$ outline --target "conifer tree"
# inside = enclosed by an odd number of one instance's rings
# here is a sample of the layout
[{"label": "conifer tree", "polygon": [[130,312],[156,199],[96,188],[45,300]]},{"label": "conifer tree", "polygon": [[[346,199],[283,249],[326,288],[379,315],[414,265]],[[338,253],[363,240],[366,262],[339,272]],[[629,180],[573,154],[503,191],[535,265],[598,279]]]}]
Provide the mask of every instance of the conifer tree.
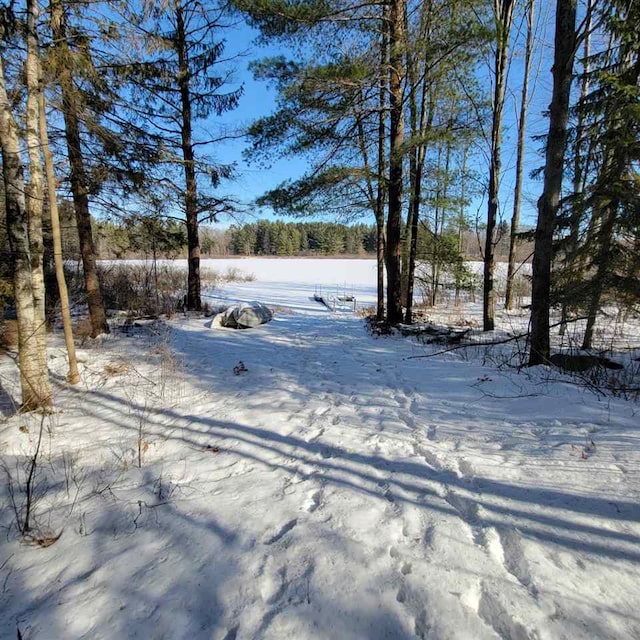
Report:
[{"label": "conifer tree", "polygon": [[[62,99],[62,111],[65,127],[65,137],[70,168],[70,180],[75,210],[87,297],[91,326],[91,336],[95,337],[103,333],[110,333],[96,265],[96,253],[91,224],[89,201],[89,181],[81,135],[80,116],[82,101],[74,76],[76,65],[76,55],[70,47],[67,32],[65,8],[62,0],[50,0],[51,28],[53,43],[51,61],[55,79],[60,88]],[[88,53],[85,49],[81,56]]]},{"label": "conifer tree", "polygon": [[162,167],[174,167],[161,181],[178,206],[186,223],[188,251],[187,308],[195,310],[201,309],[199,224],[203,221],[210,221],[234,205],[225,198],[216,197],[205,189],[202,178],[206,178],[213,189],[219,186],[220,181],[231,176],[233,167],[218,163],[197,151],[220,140],[216,137],[208,137],[197,129],[197,123],[212,115],[219,115],[236,107],[242,92],[241,88],[229,86],[227,66],[222,61],[224,49],[223,33],[227,24],[225,5],[212,3],[206,6],[184,0],[172,0],[165,4],[145,3],[129,7],[125,14],[132,27],[135,53],[122,66],[122,72],[133,86],[133,93],[138,108],[139,126],[152,129],[161,138],[164,151],[161,161]]}]

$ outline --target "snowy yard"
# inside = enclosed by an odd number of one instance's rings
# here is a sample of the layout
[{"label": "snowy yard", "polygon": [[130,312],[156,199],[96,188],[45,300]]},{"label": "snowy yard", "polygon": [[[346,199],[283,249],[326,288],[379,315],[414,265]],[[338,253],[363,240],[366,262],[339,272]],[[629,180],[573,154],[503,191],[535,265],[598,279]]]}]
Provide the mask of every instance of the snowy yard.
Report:
[{"label": "snowy yard", "polygon": [[[20,507],[25,461],[37,445],[39,416],[8,417],[10,396],[17,393],[14,366],[7,356],[0,359],[1,396],[0,451],[4,468],[0,504],[0,638],[29,640],[146,638],[239,640],[258,639],[520,639],[639,638],[640,630],[640,435],[637,403],[596,395],[544,367],[521,373],[481,365],[481,360],[454,353],[429,358],[406,359],[435,351],[409,338],[369,336],[360,317],[330,313],[312,300],[314,283],[351,288],[362,304],[374,303],[374,273],[341,275],[325,260],[279,273],[257,273],[256,281],[229,285],[215,292],[214,302],[257,299],[280,307],[273,322],[253,330],[209,329],[207,318],[177,317],[165,325],[118,333],[80,349],[82,384],[74,389],[64,382],[65,365],[61,343],[49,351],[57,382],[56,413],[45,419],[34,514],[40,535],[60,538],[46,548],[18,542],[9,488]],[[240,361],[248,371],[233,374]]]}]

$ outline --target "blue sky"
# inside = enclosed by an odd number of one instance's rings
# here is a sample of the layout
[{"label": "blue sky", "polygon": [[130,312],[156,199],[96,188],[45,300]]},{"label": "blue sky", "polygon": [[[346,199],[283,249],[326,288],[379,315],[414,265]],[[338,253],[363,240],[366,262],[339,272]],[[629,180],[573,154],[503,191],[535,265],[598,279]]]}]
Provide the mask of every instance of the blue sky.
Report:
[{"label": "blue sky", "polygon": [[[534,61],[531,80],[533,94],[528,115],[526,164],[521,219],[523,225],[535,225],[536,203],[542,188],[541,180],[531,180],[529,173],[542,165],[541,142],[532,140],[534,136],[546,134],[548,121],[544,113],[551,97],[551,57],[552,53],[550,28],[553,18],[547,2],[538,7],[539,33],[538,57]],[[275,107],[275,91],[262,82],[254,81],[248,66],[251,61],[269,55],[277,54],[279,50],[255,45],[256,32],[241,23],[227,35],[226,55],[242,51],[244,55],[234,61],[233,81],[244,86],[244,93],[236,110],[201,124],[205,129],[216,129],[221,126],[236,130],[243,128],[256,119],[272,112]],[[305,160],[294,157],[280,160],[267,168],[254,164],[247,164],[241,156],[247,142],[238,138],[217,146],[213,153],[219,161],[236,163],[238,178],[222,186],[221,191],[235,196],[248,203],[288,178],[294,178],[302,174],[306,167]],[[505,111],[503,162],[504,172],[501,184],[501,208],[504,219],[510,220],[512,212],[512,196],[515,179],[516,147],[516,113],[519,106],[525,32],[524,25],[512,60],[509,79],[510,88]],[[486,212],[486,200],[476,199],[468,210],[473,217],[477,213],[482,222]],[[250,213],[245,217],[248,222],[253,216],[273,218],[270,211],[250,208]],[[482,176],[488,173],[487,165],[479,159],[475,168]],[[488,70],[480,68],[479,73],[487,83],[491,82]],[[516,27],[521,24],[521,18],[516,16]],[[219,222],[226,227],[232,220]]]}]

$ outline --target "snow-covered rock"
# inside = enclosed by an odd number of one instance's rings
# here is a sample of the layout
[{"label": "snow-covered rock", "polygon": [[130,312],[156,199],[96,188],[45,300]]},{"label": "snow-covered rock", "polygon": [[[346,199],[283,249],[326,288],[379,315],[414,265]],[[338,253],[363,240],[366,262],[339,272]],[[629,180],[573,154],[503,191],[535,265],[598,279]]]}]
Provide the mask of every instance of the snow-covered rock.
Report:
[{"label": "snow-covered rock", "polygon": [[272,320],[273,314],[269,308],[261,303],[253,300],[252,302],[235,305],[216,315],[211,322],[211,328],[222,327],[242,329],[251,328],[264,324]]}]

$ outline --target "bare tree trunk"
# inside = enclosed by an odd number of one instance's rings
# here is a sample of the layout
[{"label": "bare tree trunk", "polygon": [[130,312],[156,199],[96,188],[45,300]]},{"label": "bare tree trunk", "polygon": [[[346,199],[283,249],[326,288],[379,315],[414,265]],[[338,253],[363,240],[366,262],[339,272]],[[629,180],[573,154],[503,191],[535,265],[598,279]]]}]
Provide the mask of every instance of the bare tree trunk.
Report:
[{"label": "bare tree trunk", "polygon": [[[38,52],[38,75],[39,79],[38,102],[39,127],[41,143],[44,155],[52,233],[53,250],[57,284],[60,296],[62,320],[69,365],[68,381],[72,384],[80,383],[72,329],[68,292],[64,271],[60,225],[55,180],[53,159],[49,145],[44,92],[39,51]],[[32,1],[37,8],[37,0]]]},{"label": "bare tree trunk", "polygon": [[[463,228],[465,216],[464,217],[466,177],[466,172],[468,153],[468,148],[464,147],[461,172],[461,181],[460,206],[458,224],[458,244],[457,248],[460,255],[463,253]],[[456,277],[455,296],[455,301],[454,305],[457,309],[460,305],[460,293],[461,285],[459,273]]]},{"label": "bare tree trunk", "polygon": [[[422,141],[411,151],[410,162],[410,178],[411,192],[409,206],[408,226],[409,239],[406,281],[406,300],[405,323],[411,324],[412,320],[415,279],[422,179],[426,152],[426,144]],[[432,89],[429,104],[429,115],[427,120],[426,113],[426,99],[428,84],[428,77],[425,71],[419,84],[415,57],[407,48],[407,74],[410,85],[410,124],[412,136],[424,135],[425,131],[431,129],[435,107],[435,96],[437,91]],[[421,40],[426,38],[431,14],[431,1],[422,3],[419,36]],[[418,91],[420,96],[418,105]],[[404,28],[408,31],[408,25]]]},{"label": "bare tree trunk", "polygon": [[176,42],[179,65],[178,85],[180,90],[181,108],[181,144],[183,156],[186,193],[185,198],[185,207],[187,230],[188,262],[187,309],[201,311],[200,249],[199,238],[197,200],[197,188],[192,135],[192,110],[189,75],[189,63],[186,46],[185,27],[181,3],[177,2],[175,7],[177,32],[176,37]]},{"label": "bare tree trunk", "polygon": [[425,152],[425,148],[422,147],[416,150],[415,157],[412,162],[414,166],[410,169],[412,189],[411,197],[409,206],[411,211],[410,218],[410,237],[407,284],[405,323],[412,324],[413,303],[414,299],[415,273],[417,252],[417,241],[418,235],[421,191]]},{"label": "bare tree trunk", "polygon": [[403,105],[403,85],[405,76],[403,47],[405,43],[404,30],[404,10],[405,0],[389,0],[389,54],[390,70],[389,77],[390,123],[389,176],[386,252],[387,276],[387,322],[394,324],[402,321],[401,287],[401,236],[404,126]]},{"label": "bare tree trunk", "polygon": [[31,269],[31,259],[28,232],[29,227],[26,208],[23,166],[19,150],[18,128],[12,114],[6,90],[4,78],[4,63],[0,57],[0,143],[2,150],[3,173],[5,190],[7,232],[12,259],[13,287],[17,315],[18,335],[18,364],[20,371],[22,398],[22,410],[27,411],[49,407],[52,401],[45,355],[41,353],[40,343],[36,337],[35,313]]},{"label": "bare tree trunk", "polygon": [[376,272],[377,294],[376,319],[380,322],[384,320],[384,313],[385,309],[384,296],[385,242],[385,215],[384,211],[386,194],[385,157],[385,123],[388,68],[388,29],[387,4],[383,3],[381,10],[380,68],[379,66],[378,127],[377,186],[375,205],[376,233]]},{"label": "bare tree trunk", "polygon": [[538,202],[538,218],[535,239],[533,266],[531,321],[531,339],[529,359],[529,366],[541,364],[548,360],[550,353],[550,330],[549,323],[552,251],[553,235],[560,201],[569,115],[570,92],[573,73],[576,37],[576,0],[557,0],[553,73],[553,90],[550,111],[549,132],[547,137],[543,192]]},{"label": "bare tree trunk", "polygon": [[[591,144],[585,145],[584,137],[585,133],[584,112],[579,108],[578,113],[578,121],[576,127],[574,156],[573,197],[575,201],[569,224],[569,234],[565,259],[568,263],[573,257],[574,252],[578,245],[580,228],[581,210],[577,200],[581,199],[585,186],[584,180],[587,173],[588,160],[592,154]],[[584,101],[589,93],[590,81],[590,60],[592,4],[593,0],[588,0],[586,17],[583,55],[584,67],[580,89],[579,103]],[[568,305],[565,299],[562,304],[561,319],[559,334],[564,336],[568,317]]]},{"label": "bare tree trunk", "polygon": [[528,91],[533,45],[533,41],[535,6],[535,0],[529,0],[527,7],[527,37],[525,49],[524,73],[521,97],[520,116],[518,126],[518,136],[516,170],[516,183],[515,187],[513,211],[510,230],[510,239],[505,297],[505,309],[512,310],[513,302],[512,298],[513,282],[515,271],[515,252],[520,214],[524,159],[527,114],[528,108]]},{"label": "bare tree trunk", "polygon": [[[39,9],[33,0],[27,0],[27,9],[28,13],[26,34],[27,52],[25,75],[27,90],[25,128],[25,139],[29,161],[29,182],[25,186],[25,202],[28,218],[32,287],[34,307],[34,332],[39,344],[39,353],[42,358],[46,358],[46,326],[44,269],[43,265],[44,249],[42,221],[43,216],[44,184],[38,125],[38,103],[39,81],[38,46],[36,29]],[[39,366],[46,369],[46,359]]]},{"label": "bare tree trunk", "polygon": [[[446,221],[446,204],[448,196],[449,177],[451,148],[451,143],[448,137],[446,141],[444,176],[442,180],[442,204],[440,210],[440,220],[436,224],[436,234],[434,247],[437,247],[437,262],[435,268],[433,280],[433,295],[432,306],[436,305],[438,289],[440,285],[440,281],[442,257],[440,242],[444,236],[444,232]],[[437,163],[440,164],[440,157]]]},{"label": "bare tree trunk", "polygon": [[488,206],[484,261],[483,312],[483,331],[492,331],[495,327],[495,296],[494,273],[495,268],[494,239],[498,213],[499,186],[501,170],[502,119],[505,97],[509,39],[512,23],[515,0],[494,0],[494,14],[496,29],[496,51],[494,65],[495,81],[493,99],[493,109],[491,143],[491,157],[489,183]]},{"label": "bare tree trunk", "polygon": [[96,266],[96,254],[91,225],[85,164],[81,144],[77,101],[71,70],[62,0],[51,0],[51,27],[56,49],[57,78],[62,94],[62,108],[65,125],[65,132],[70,168],[70,180],[79,239],[91,326],[91,337],[110,332],[108,324]]}]

